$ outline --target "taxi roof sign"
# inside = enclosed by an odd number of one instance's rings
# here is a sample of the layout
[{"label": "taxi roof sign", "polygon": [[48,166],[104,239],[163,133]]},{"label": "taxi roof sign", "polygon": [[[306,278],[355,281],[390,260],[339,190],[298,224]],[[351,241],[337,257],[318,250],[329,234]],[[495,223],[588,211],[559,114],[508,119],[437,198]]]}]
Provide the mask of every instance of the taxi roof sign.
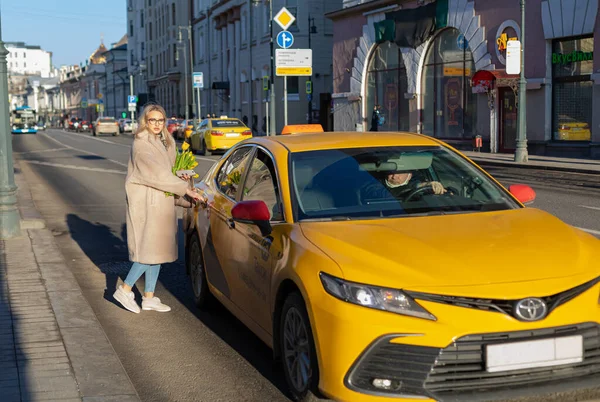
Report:
[{"label": "taxi roof sign", "polygon": [[292,13],[285,7],[281,7],[283,8],[275,15],[274,20],[284,31],[287,31],[290,26],[294,23],[296,19]]},{"label": "taxi roof sign", "polygon": [[298,125],[288,125],[283,128],[281,135],[286,135],[306,133],[320,133],[324,132],[323,128],[321,124],[302,124]]}]

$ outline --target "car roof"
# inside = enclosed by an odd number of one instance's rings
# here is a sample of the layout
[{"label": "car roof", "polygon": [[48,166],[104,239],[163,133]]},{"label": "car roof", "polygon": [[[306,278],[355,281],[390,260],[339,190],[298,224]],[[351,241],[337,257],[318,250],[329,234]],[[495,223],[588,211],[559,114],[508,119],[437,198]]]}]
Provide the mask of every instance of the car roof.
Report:
[{"label": "car roof", "polygon": [[291,152],[298,152],[347,148],[375,147],[396,146],[440,146],[439,142],[429,137],[420,134],[405,132],[326,132],[324,133],[309,133],[303,134],[281,135],[269,137],[258,137],[253,139],[254,142],[267,146],[273,142],[281,144]]}]

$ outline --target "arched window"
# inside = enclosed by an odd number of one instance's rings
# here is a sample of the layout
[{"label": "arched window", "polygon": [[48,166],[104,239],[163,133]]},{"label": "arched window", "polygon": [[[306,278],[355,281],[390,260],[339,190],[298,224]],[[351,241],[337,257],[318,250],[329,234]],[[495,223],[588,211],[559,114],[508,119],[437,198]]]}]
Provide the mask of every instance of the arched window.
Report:
[{"label": "arched window", "polygon": [[474,133],[476,117],[476,99],[471,90],[470,82],[475,70],[472,54],[464,37],[457,29],[450,28],[443,31],[433,39],[433,43],[429,47],[425,60],[422,78],[422,86],[423,100],[422,104],[423,114],[423,133],[437,138],[454,139],[470,139]]},{"label": "arched window", "polygon": [[373,52],[368,66],[367,77],[366,98],[367,116],[366,130],[372,130],[374,108],[379,105],[381,117],[378,131],[408,131],[410,126],[408,101],[405,96],[407,89],[407,76],[400,49],[396,44],[389,42],[378,45]]}]

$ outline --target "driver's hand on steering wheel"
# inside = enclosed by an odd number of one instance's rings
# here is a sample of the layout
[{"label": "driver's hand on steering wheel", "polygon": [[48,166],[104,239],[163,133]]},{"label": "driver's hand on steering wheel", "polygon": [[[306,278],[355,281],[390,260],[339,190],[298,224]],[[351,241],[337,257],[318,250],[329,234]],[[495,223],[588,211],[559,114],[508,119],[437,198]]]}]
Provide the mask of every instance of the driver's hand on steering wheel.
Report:
[{"label": "driver's hand on steering wheel", "polygon": [[424,187],[429,186],[433,189],[434,194],[439,195],[446,193],[447,191],[441,183],[437,181],[434,181],[430,182],[422,183],[417,187]]}]

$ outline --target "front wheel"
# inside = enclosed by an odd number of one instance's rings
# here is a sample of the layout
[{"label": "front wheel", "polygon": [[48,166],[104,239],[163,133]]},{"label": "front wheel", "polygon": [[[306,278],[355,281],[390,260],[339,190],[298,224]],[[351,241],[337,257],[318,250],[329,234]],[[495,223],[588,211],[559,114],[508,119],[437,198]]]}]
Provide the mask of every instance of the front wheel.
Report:
[{"label": "front wheel", "polygon": [[299,293],[292,293],[287,298],[283,306],[280,321],[279,346],[285,377],[293,400],[301,402],[312,401],[319,398],[318,388],[319,374],[317,357],[310,323],[304,301]]},{"label": "front wheel", "polygon": [[208,286],[205,267],[200,244],[197,233],[193,232],[189,244],[189,250],[187,254],[186,264],[188,264],[188,271],[190,275],[191,283],[193,291],[194,301],[195,305],[199,308],[205,307],[210,297],[210,292]]}]

